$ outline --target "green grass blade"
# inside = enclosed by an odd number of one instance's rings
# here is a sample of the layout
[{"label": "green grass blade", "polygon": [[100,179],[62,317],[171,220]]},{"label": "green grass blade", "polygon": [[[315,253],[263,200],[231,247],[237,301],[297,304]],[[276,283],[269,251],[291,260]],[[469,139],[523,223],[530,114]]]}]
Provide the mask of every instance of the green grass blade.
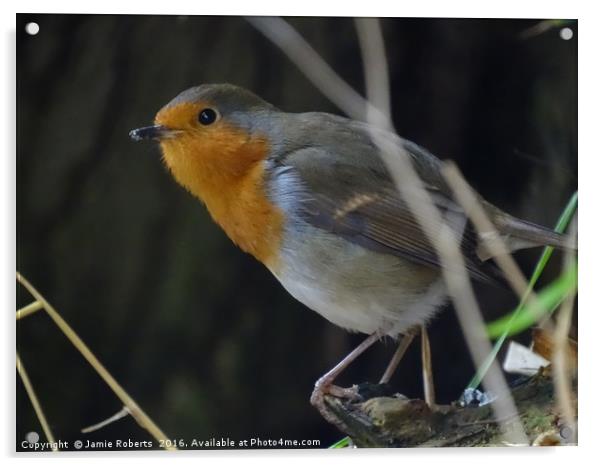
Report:
[{"label": "green grass blade", "polygon": [[541,319],[546,313],[550,313],[554,311],[568,295],[575,291],[577,287],[577,265],[573,263],[573,266],[554,281],[538,293],[539,301],[539,307],[522,306],[519,311],[501,318],[487,325],[488,336],[492,338],[513,336],[525,330]]},{"label": "green grass blade", "polygon": [[[490,353],[476,373],[470,382],[467,388],[477,388],[480,384],[484,376],[497,356],[504,342],[513,328],[515,320],[524,309],[527,298],[533,289],[548,263],[554,249],[555,248],[547,246],[542,253],[532,275],[526,292],[519,304],[507,317],[501,318],[506,320],[505,328],[501,333],[497,333],[499,337]],[[555,232],[562,233],[565,231],[577,208],[578,194],[576,191],[568,202],[555,227]],[[490,325],[495,325],[497,321]],[[490,332],[489,326],[488,324],[488,332]]]},{"label": "green grass blade", "polygon": [[330,446],[329,449],[336,449],[345,448],[349,446],[350,444],[350,439],[349,437],[345,437]]}]

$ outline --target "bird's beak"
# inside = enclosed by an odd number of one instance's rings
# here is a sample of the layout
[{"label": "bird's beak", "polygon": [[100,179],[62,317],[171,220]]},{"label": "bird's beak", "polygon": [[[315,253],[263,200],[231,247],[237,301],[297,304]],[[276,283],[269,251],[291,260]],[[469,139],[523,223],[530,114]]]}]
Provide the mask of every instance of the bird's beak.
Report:
[{"label": "bird's beak", "polygon": [[135,141],[148,140],[160,140],[175,137],[180,131],[171,129],[162,125],[152,125],[154,126],[149,126],[135,129],[130,131],[129,135],[131,139]]}]

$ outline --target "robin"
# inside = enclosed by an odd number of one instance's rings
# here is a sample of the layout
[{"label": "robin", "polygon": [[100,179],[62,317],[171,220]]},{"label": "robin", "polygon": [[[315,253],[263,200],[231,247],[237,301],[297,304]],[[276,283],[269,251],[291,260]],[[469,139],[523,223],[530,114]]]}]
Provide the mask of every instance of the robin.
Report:
[{"label": "robin", "polygon": [[[262,262],[292,296],[333,323],[350,331],[368,334],[367,339],[336,366],[317,381],[310,400],[331,421],[324,405],[324,395],[353,396],[349,391],[333,384],[334,380],[355,358],[383,336],[398,337],[429,320],[447,299],[437,254],[395,186],[372,139],[368,124],[325,113],[286,113],[247,90],[230,84],[207,84],[185,90],[157,112],[153,126],[131,130],[133,140],[154,140],[159,142],[165,163],[178,183],[205,204],[210,214],[235,244]],[[500,280],[497,269],[487,261],[482,248],[485,239],[477,234],[454,199],[440,172],[441,161],[425,149],[394,134],[387,134],[407,153],[436,206],[454,231],[462,236],[461,250],[471,277],[479,281],[495,283]],[[546,245],[564,247],[565,238],[551,230],[514,217],[486,202],[482,202],[510,251]]]}]

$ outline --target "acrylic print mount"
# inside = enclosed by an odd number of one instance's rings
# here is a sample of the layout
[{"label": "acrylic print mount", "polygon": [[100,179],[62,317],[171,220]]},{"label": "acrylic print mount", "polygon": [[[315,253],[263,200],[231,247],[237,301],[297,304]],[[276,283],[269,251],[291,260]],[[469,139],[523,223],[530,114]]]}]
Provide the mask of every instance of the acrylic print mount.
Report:
[{"label": "acrylic print mount", "polygon": [[17,14],[17,324],[16,451],[23,452],[65,451],[256,449],[325,449],[331,447],[385,447],[577,444],[576,221],[577,190],[576,101],[578,23],[570,19],[499,19],[76,15]]}]

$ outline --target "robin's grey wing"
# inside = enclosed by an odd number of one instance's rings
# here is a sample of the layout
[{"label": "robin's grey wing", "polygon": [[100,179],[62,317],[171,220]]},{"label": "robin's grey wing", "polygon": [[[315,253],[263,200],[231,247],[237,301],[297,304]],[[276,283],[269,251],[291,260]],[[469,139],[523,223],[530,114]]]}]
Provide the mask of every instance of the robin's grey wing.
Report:
[{"label": "robin's grey wing", "polygon": [[[400,195],[377,153],[367,145],[365,156],[358,162],[358,153],[332,154],[325,146],[306,146],[275,159],[273,170],[274,176],[286,176],[290,181],[291,196],[301,200],[298,204],[299,214],[304,220],[314,226],[331,232],[372,250],[395,255],[425,265],[439,267],[441,262],[431,243],[422,231],[416,218]],[[462,210],[448,195],[445,190],[432,183],[426,186],[430,197],[460,241],[467,269],[474,278],[487,282],[499,282],[494,267],[479,260],[476,255],[477,239]],[[279,195],[286,197],[286,192]]]}]

